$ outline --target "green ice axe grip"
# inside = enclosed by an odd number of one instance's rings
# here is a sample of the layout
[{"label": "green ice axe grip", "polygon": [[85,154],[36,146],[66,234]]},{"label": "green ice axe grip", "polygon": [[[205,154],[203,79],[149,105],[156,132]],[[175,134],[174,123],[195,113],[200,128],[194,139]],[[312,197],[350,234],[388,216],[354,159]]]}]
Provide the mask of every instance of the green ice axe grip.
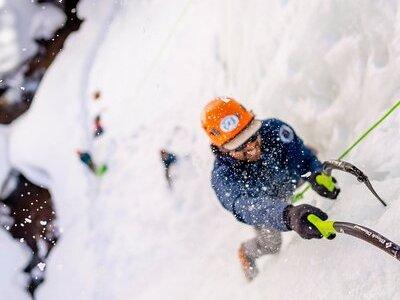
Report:
[{"label": "green ice axe grip", "polygon": [[327,174],[316,175],[316,181],[318,184],[319,185],[325,187],[328,191],[333,192],[335,188],[335,184],[334,184],[332,176],[326,175]]},{"label": "green ice axe grip", "polygon": [[324,221],[322,220],[317,216],[313,214],[311,214],[307,216],[308,221],[314,225],[325,238],[329,239],[333,239],[336,235],[336,231],[333,225],[334,225],[334,221],[328,220]]}]

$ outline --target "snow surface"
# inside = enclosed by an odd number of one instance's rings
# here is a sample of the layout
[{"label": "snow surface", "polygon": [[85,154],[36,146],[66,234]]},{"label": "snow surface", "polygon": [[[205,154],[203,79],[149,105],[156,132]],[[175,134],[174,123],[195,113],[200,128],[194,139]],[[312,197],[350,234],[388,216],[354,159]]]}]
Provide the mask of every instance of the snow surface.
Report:
[{"label": "snow surface", "polygon": [[52,5],[46,4],[37,5],[32,1],[24,1],[0,0],[0,74],[12,70],[21,60],[25,59],[34,54],[37,48],[34,42],[34,38],[43,38],[47,39],[51,37],[52,33],[65,21],[65,17],[61,10]]},{"label": "snow surface", "polygon": [[[284,245],[280,255],[259,260],[261,275],[249,285],[241,273],[236,251],[241,242],[253,236],[252,229],[238,222],[220,206],[210,186],[209,179],[213,159],[198,119],[204,104],[216,95],[231,95],[241,100],[261,118],[278,117],[290,123],[308,144],[318,149],[321,160],[334,158],[400,97],[400,13],[398,1],[251,1],[228,0],[220,1],[99,1],[83,0],[77,11],[86,19],[79,31],[68,38],[65,48],[48,71],[29,112],[13,125],[9,134],[9,152],[11,164],[25,173],[30,180],[50,188],[54,197],[63,235],[47,264],[47,281],[38,291],[38,299],[306,299],[400,299],[400,266],[393,258],[371,246],[347,236],[340,236],[333,241],[319,240],[305,241],[293,233],[284,233]],[[395,241],[400,241],[400,235],[396,227],[400,209],[399,195],[400,189],[400,110],[394,114],[346,159],[367,172],[375,188],[390,205],[384,209],[364,186],[348,175],[335,173],[342,189],[339,199],[333,203],[309,191],[306,201],[327,210],[332,219],[358,223],[372,228]],[[7,299],[22,299],[16,264],[19,249],[2,234],[2,262],[8,262],[0,290],[11,294]],[[165,146],[182,157],[174,170],[174,191],[167,190],[158,151]],[[101,179],[94,178],[76,157],[75,149],[88,149],[93,152],[96,162],[109,164],[109,172]],[[100,112],[106,133],[99,139],[92,139],[94,117]],[[101,90],[101,100],[92,101],[93,93]]]}]

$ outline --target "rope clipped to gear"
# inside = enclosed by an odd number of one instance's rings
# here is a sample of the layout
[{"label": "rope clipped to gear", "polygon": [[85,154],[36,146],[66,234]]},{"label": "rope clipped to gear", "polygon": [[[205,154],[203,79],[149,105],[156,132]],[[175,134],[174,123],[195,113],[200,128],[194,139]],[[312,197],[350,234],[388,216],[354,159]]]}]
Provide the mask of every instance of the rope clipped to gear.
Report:
[{"label": "rope clipped to gear", "polygon": [[[400,107],[400,100],[396,103],[387,111],[385,113],[382,117],[367,129],[357,140],[340,155],[338,159],[340,160],[347,156],[358,144],[362,141],[375,129],[390,115],[398,108]],[[308,183],[307,186],[300,192],[295,194],[292,198],[292,203],[295,203],[304,198],[304,194],[309,190],[311,186]]]}]

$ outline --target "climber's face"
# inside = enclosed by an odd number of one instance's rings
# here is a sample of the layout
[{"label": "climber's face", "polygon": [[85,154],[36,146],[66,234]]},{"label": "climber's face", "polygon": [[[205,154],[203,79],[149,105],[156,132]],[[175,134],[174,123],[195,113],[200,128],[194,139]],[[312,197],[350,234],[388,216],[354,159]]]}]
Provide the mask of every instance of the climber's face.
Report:
[{"label": "climber's face", "polygon": [[261,139],[260,135],[257,133],[252,137],[248,140],[248,141],[238,148],[234,150],[228,152],[229,155],[234,158],[241,161],[253,162],[259,160],[261,156],[262,151],[261,150]]}]

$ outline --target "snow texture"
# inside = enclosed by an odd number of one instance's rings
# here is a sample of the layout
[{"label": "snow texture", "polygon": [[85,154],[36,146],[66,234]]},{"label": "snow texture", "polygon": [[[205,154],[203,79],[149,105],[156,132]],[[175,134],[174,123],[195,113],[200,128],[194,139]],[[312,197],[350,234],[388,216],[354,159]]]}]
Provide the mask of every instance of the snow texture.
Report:
[{"label": "snow texture", "polygon": [[[236,253],[240,243],[254,236],[251,227],[239,223],[220,206],[210,186],[210,175],[213,159],[199,121],[201,109],[208,100],[219,95],[234,96],[256,112],[259,118],[278,117],[292,125],[307,144],[317,148],[321,160],[334,158],[400,97],[400,13],[398,1],[292,1],[234,0],[212,1],[108,1],[82,0],[77,11],[86,20],[79,31],[68,38],[64,49],[46,74],[30,110],[10,128],[4,147],[8,145],[9,161],[32,181],[51,189],[64,235],[46,264],[47,280],[38,291],[38,299],[336,299],[400,299],[400,265],[392,257],[361,241],[342,235],[333,240],[303,240],[294,233],[285,233],[283,249],[279,255],[258,261],[262,274],[249,285],[241,272]],[[389,205],[384,209],[364,186],[348,175],[335,173],[343,192],[337,201],[324,200],[311,191],[306,194],[306,202],[315,204],[327,211],[332,219],[358,223],[372,228],[395,241],[400,241],[400,234],[396,227],[400,209],[399,195],[400,189],[400,109],[354,150],[346,159],[368,173],[372,183]],[[2,252],[0,290],[5,299],[25,299],[17,277],[23,264],[22,249],[0,231]],[[174,168],[174,190],[168,191],[158,151],[163,147],[170,149],[181,158]],[[78,148],[92,151],[96,163],[107,163],[109,170],[101,179],[95,178],[80,162],[75,152]],[[105,134],[93,140],[93,119],[101,113]],[[95,91],[102,92],[99,101],[92,100]],[[1,22],[13,19],[15,15],[0,18]],[[15,33],[15,18],[9,30]]]}]

